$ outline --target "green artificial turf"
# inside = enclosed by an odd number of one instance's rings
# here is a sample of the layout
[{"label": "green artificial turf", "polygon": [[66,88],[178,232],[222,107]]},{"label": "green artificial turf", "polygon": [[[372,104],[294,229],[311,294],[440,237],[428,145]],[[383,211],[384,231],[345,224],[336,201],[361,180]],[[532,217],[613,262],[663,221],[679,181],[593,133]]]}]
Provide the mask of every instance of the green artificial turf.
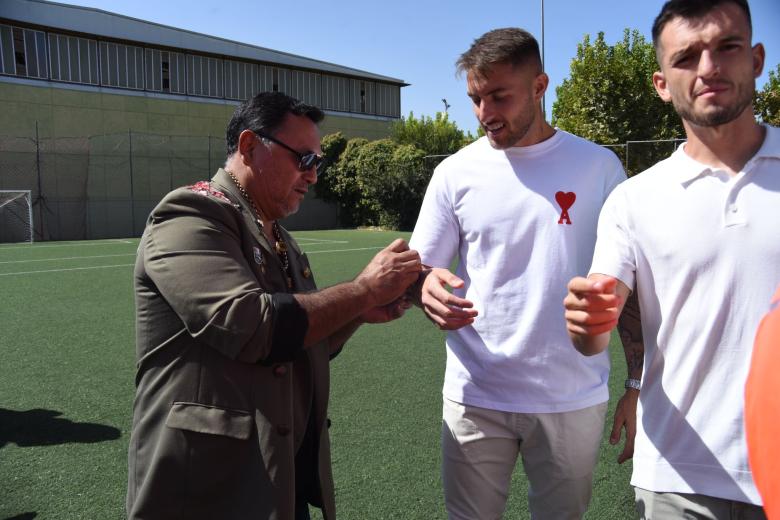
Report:
[{"label": "green artificial turf", "polygon": [[[26,245],[0,245],[0,354],[0,518],[77,519],[123,519],[127,464],[126,453],[131,420],[135,370],[132,271],[137,239]],[[441,389],[445,358],[443,333],[430,324],[417,309],[410,310],[404,318],[387,325],[366,326],[360,329],[332,364],[331,435],[338,516],[343,520],[445,518],[439,472],[440,459]],[[320,288],[355,276],[380,248],[405,233],[338,230],[294,233],[310,260]],[[612,347],[610,414],[595,478],[593,497],[587,519],[622,519],[634,517],[629,462],[619,467],[615,461],[620,450],[606,442],[615,401],[621,394],[626,371],[621,348]],[[519,465],[513,480],[506,518],[528,518],[525,480]]]}]

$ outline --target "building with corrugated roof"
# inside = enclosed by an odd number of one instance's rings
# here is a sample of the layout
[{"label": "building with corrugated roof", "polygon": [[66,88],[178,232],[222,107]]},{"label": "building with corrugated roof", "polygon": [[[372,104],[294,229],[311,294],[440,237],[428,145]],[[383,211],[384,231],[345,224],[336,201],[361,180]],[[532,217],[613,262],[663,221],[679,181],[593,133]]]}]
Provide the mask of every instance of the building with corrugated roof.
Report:
[{"label": "building with corrugated roof", "polygon": [[[4,167],[0,156],[0,189],[32,189],[38,206],[36,228],[39,239],[99,238],[140,234],[146,214],[167,190],[190,178],[163,166],[166,152],[151,145],[155,138],[168,138],[168,160],[187,153],[207,155],[201,176],[224,162],[224,129],[236,105],[260,91],[281,91],[323,109],[327,116],[321,126],[322,134],[340,131],[349,137],[386,138],[391,123],[401,118],[400,89],[407,84],[399,79],[95,9],[38,0],[1,0],[0,5],[0,135],[10,138],[29,138],[35,141],[38,160],[34,167]],[[333,208],[317,200],[304,202],[301,213],[286,223],[291,228],[331,227],[338,223]],[[61,157],[52,156],[47,165],[40,152],[63,155],[63,148],[88,149],[86,178],[74,183],[86,185],[79,194],[60,187],[77,168]],[[111,150],[126,153],[131,166],[129,183],[107,172],[117,165],[101,164]],[[7,140],[0,144],[0,150],[20,152],[18,143]],[[72,200],[82,197],[87,201],[74,215]]]}]

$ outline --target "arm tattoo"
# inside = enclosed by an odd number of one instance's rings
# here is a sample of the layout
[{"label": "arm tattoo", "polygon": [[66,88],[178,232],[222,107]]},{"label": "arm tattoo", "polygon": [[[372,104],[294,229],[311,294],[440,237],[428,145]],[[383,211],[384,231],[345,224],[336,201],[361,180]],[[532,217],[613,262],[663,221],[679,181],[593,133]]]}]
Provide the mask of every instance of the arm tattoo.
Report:
[{"label": "arm tattoo", "polygon": [[637,289],[630,294],[625,304],[618,322],[618,329],[626,358],[628,378],[640,379],[643,371],[644,355],[644,348],[638,299],[637,294]]}]

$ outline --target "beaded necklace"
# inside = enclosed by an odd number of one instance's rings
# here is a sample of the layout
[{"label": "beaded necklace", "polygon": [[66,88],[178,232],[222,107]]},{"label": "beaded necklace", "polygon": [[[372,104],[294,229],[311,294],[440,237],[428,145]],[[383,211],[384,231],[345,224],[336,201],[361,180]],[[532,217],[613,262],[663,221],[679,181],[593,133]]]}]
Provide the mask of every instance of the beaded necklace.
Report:
[{"label": "beaded necklace", "polygon": [[[290,272],[290,267],[287,249],[287,245],[281,234],[280,227],[276,221],[273,221],[271,226],[273,235],[275,240],[274,247],[276,253],[280,260],[286,276],[288,288],[292,290],[292,278]],[[254,213],[255,219],[261,234],[264,234],[261,213],[248,193],[232,172],[225,170],[238,189],[243,198],[249,203]]]}]

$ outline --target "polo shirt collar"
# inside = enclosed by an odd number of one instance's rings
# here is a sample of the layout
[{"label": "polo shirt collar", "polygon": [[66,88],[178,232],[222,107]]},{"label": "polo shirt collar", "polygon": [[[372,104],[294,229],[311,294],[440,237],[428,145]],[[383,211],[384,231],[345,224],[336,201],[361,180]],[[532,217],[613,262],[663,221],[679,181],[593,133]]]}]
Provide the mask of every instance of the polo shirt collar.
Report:
[{"label": "polo shirt collar", "polygon": [[766,130],[766,135],[763,143],[761,147],[754,157],[750,160],[754,160],[758,158],[780,158],[780,128],[775,127],[768,125],[762,125]]},{"label": "polo shirt collar", "polygon": [[[698,177],[713,170],[710,167],[695,160],[685,153],[684,148],[688,141],[680,145],[671,157],[676,163],[675,167],[678,173],[679,181],[684,184],[692,181]],[[769,125],[762,125],[766,130],[764,141],[762,145],[758,151],[748,162],[754,161],[760,158],[780,158],[780,128],[773,127]]]},{"label": "polo shirt collar", "polygon": [[671,157],[675,164],[675,169],[679,182],[683,184],[690,182],[707,172],[711,171],[710,167],[695,160],[685,153],[684,148],[687,143],[687,140],[677,148]]}]

